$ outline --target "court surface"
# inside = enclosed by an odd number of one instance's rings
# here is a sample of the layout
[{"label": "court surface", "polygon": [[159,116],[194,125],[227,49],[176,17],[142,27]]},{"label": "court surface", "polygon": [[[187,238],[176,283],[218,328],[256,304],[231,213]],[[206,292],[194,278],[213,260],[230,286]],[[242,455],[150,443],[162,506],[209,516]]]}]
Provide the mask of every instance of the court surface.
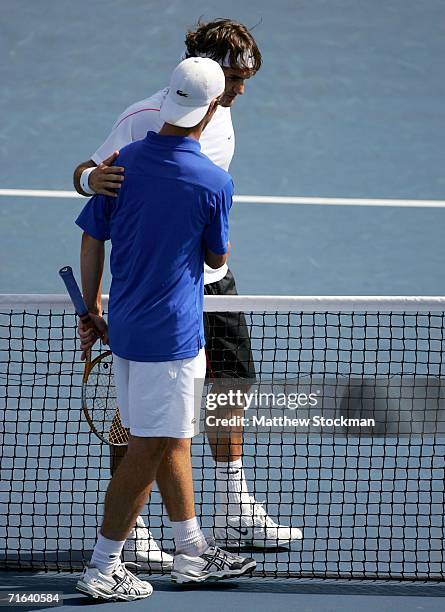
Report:
[{"label": "court surface", "polygon": [[[74,4],[43,0],[38,3],[17,0],[5,11],[0,28],[1,75],[0,108],[5,119],[0,127],[0,188],[72,189],[72,169],[94,152],[123,108],[165,86],[169,74],[182,53],[184,32],[197,18],[232,17],[254,27],[265,63],[232,111],[237,140],[232,170],[237,194],[444,200],[443,145],[445,135],[444,82],[440,77],[445,49],[443,30],[445,7],[439,0],[418,3],[413,0],[290,0],[243,2],[158,1],[80,0]],[[234,247],[231,262],[240,294],[445,295],[443,268],[444,210],[439,208],[342,207],[242,204],[233,208],[231,232]],[[179,589],[160,577],[152,579],[157,591],[149,600],[131,603],[132,609],[174,610],[255,610],[348,611],[443,610],[444,586],[436,585],[336,581],[246,580],[192,589]],[[0,197],[0,285],[2,293],[62,292],[57,270],[63,264],[77,265],[80,236],[73,223],[83,200],[12,197]],[[64,591],[66,609],[96,605],[75,592],[73,575],[7,572],[0,574],[0,589]],[[114,603],[113,610],[128,604]]]},{"label": "court surface", "polygon": [[[74,589],[75,576],[67,574],[51,574],[3,572],[0,576],[0,590],[4,591],[12,588],[27,591],[47,589],[54,592],[63,592],[64,604],[62,610],[76,610],[82,608],[90,610],[123,610],[131,606],[131,610],[172,610],[179,609],[185,612],[204,611],[242,610],[264,612],[277,609],[287,612],[350,612],[378,610],[385,612],[398,612],[402,609],[407,612],[442,612],[445,586],[439,584],[435,585],[391,583],[305,580],[297,581],[284,581],[261,579],[247,579],[197,587],[176,587],[166,578],[150,578],[155,590],[149,599],[131,602],[97,603],[84,597]],[[20,610],[52,609],[48,607],[33,606],[29,608],[20,606]]]},{"label": "court surface", "polygon": [[[263,69],[246,85],[246,93],[234,104],[233,117],[236,134],[236,152],[231,168],[237,195],[312,196],[360,198],[444,199],[443,144],[445,137],[445,82],[440,77],[445,49],[443,30],[445,7],[440,0],[420,4],[412,0],[329,0],[227,1],[223,6],[215,0],[182,2],[99,0],[92,4],[83,0],[72,4],[43,0],[37,3],[19,0],[9,6],[0,26],[1,77],[0,106],[4,120],[0,128],[0,188],[72,189],[72,170],[81,161],[88,159],[107,135],[118,115],[130,104],[164,87],[183,50],[184,31],[199,17],[230,16],[252,26],[264,57]],[[244,204],[234,207],[231,214],[232,264],[240,294],[323,295],[444,295],[442,209],[295,206]],[[82,200],[1,197],[0,202],[0,260],[14,263],[0,266],[0,285],[4,293],[59,292],[60,286],[56,271],[62,264],[77,267],[79,232],[72,222],[82,207]]]}]

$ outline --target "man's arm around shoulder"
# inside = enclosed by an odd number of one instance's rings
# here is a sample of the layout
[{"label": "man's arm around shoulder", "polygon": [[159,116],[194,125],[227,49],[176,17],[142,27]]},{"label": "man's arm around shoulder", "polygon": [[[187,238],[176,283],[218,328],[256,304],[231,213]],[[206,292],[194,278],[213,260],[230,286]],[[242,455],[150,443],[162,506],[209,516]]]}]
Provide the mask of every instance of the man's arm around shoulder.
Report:
[{"label": "man's arm around shoulder", "polygon": [[117,197],[116,190],[120,189],[124,176],[123,177],[124,168],[112,166],[120,151],[114,151],[113,154],[98,165],[91,159],[80,164],[76,167],[73,177],[73,183],[75,188],[78,193],[85,196],[89,196],[95,193],[113,197]]}]

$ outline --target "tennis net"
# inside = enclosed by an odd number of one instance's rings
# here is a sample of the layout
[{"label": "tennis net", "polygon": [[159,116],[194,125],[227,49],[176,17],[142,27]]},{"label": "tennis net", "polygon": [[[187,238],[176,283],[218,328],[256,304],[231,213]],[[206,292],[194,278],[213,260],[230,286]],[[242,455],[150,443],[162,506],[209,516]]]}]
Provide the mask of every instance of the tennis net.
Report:
[{"label": "tennis net", "polygon": [[[376,427],[307,428],[272,426],[245,429],[243,463],[251,495],[265,503],[268,514],[280,523],[300,528],[304,538],[280,549],[253,549],[258,576],[444,580],[445,432],[442,414],[443,395],[445,298],[220,296],[206,298],[207,317],[216,311],[212,332],[227,337],[230,325],[246,323],[251,343],[256,385],[266,385],[268,390],[286,381],[323,390],[319,412],[330,409],[332,414],[378,416]],[[0,567],[69,570],[77,570],[89,559],[101,520],[103,500],[109,477],[109,448],[92,434],[80,408],[83,367],[77,349],[75,315],[65,297],[53,295],[0,295],[0,412],[1,418]],[[205,434],[197,435],[192,446],[197,512],[205,531],[212,530],[215,511],[215,471]],[[163,549],[173,550],[171,529],[156,488],[142,516]]]}]

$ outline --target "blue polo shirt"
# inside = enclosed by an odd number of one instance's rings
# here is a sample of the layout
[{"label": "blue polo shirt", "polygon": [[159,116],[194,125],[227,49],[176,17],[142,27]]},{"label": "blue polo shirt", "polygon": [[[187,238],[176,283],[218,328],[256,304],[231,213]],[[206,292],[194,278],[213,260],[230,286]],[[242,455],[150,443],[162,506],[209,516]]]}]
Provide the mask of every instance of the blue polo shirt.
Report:
[{"label": "blue polo shirt", "polygon": [[136,361],[167,361],[194,357],[205,344],[203,328],[203,278],[204,250],[206,246],[216,254],[226,254],[228,238],[228,215],[232,203],[233,183],[229,174],[211,162],[200,150],[199,142],[190,138],[162,136],[150,131],[144,140],[134,142],[121,150],[114,164],[125,168],[125,177],[117,198],[98,195],[89,200],[75,222],[88,234],[101,242],[111,239],[112,247],[110,261],[112,278],[108,315],[110,346],[111,350],[120,357]]}]

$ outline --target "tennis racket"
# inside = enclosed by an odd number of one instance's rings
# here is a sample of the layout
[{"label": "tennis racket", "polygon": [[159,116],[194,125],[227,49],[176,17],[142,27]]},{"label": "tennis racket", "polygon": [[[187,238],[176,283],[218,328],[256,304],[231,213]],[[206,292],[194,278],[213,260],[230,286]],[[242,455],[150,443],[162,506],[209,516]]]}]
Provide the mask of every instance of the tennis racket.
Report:
[{"label": "tennis racket", "polygon": [[[91,430],[101,441],[113,446],[126,446],[128,442],[128,434],[126,429],[122,426],[116,396],[116,391],[114,383],[111,351],[105,351],[91,360],[91,349],[87,353],[82,384],[82,410]],[[95,330],[94,323],[89,315],[88,310],[70,266],[66,266],[60,269],[59,273],[65,285],[77,314],[84,325]]]}]

